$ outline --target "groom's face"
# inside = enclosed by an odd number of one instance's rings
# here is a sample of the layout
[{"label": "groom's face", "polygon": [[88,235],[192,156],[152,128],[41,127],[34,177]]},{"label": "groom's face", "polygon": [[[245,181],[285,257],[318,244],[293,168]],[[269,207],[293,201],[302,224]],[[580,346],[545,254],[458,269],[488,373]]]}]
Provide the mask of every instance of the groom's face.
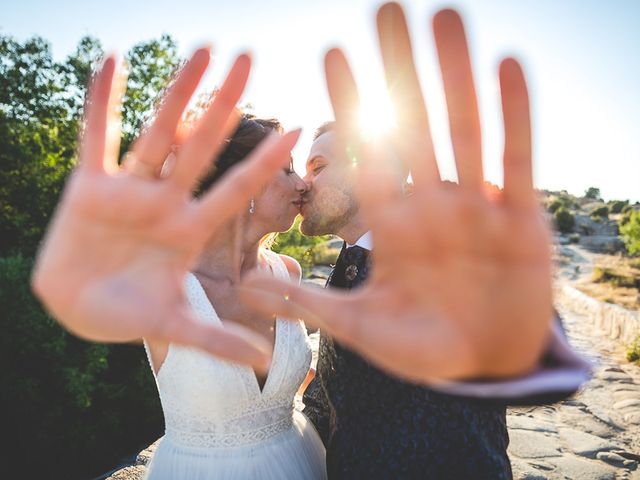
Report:
[{"label": "groom's face", "polygon": [[308,191],[305,197],[306,203],[302,204],[301,212],[303,219],[300,225],[301,232],[306,235],[338,234],[351,220],[357,212],[358,208],[354,192],[354,168],[344,152],[337,148],[336,132],[328,131],[319,136],[312,145],[306,164],[306,174],[303,180],[307,185]]}]

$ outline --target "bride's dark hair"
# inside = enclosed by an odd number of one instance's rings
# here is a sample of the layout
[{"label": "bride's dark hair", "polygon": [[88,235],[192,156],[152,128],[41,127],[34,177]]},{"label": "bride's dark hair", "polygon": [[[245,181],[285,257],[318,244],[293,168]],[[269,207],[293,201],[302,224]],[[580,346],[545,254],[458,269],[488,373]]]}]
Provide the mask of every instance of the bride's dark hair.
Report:
[{"label": "bride's dark hair", "polygon": [[254,115],[245,113],[241,118],[238,126],[232,136],[225,141],[225,145],[223,150],[219,156],[211,161],[211,168],[207,175],[202,178],[194,191],[194,196],[198,197],[206,191],[224,175],[228,170],[248,156],[256,147],[259,143],[263,140],[274,130],[282,133],[283,129],[279,121],[275,119],[264,119],[255,117]]}]

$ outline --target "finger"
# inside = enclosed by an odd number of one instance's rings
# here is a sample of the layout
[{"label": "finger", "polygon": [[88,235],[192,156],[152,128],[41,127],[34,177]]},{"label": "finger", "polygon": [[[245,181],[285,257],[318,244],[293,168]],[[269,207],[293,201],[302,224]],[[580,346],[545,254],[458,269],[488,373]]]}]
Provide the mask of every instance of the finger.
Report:
[{"label": "finger", "polygon": [[361,315],[350,315],[354,294],[348,295],[324,289],[305,287],[269,276],[259,275],[252,275],[244,280],[238,291],[240,300],[254,310],[267,315],[275,314],[285,319],[292,320],[301,319],[315,327],[318,327],[326,333],[339,339],[351,341],[360,337],[358,332],[364,327]]},{"label": "finger", "polygon": [[[197,50],[181,70],[175,82],[170,88],[159,109],[155,120],[149,129],[135,143],[131,151],[131,158],[136,162],[140,162],[152,172],[158,174],[175,139],[182,114],[208,66],[210,59],[210,48],[206,47]],[[136,168],[134,165],[128,168]]]},{"label": "finger", "polygon": [[277,171],[290,162],[291,150],[300,136],[301,130],[297,129],[280,136],[276,131],[271,134],[243,161],[229,170],[224,176],[221,181],[208,191],[200,200],[195,203],[196,207],[190,217],[185,220],[193,225],[199,225],[205,235],[209,236],[241,209],[248,205],[249,200],[264,184],[270,180]]},{"label": "finger", "polygon": [[394,143],[407,172],[411,170],[414,181],[419,185],[439,179],[439,174],[429,126],[428,115],[413,58],[412,47],[404,13],[398,3],[387,3],[379,9],[377,17],[379,40],[389,94],[395,109],[398,137]]},{"label": "finger", "polygon": [[449,123],[459,182],[461,186],[481,191],[483,183],[482,152],[480,124],[476,93],[474,85],[469,52],[464,29],[460,16],[454,10],[443,10],[434,17],[433,25],[448,110]]},{"label": "finger", "polygon": [[[402,189],[404,178],[404,170],[399,167],[399,162],[395,161],[396,151],[390,143],[380,140],[368,142],[364,147],[368,161],[358,166],[359,170],[356,179],[356,192],[363,217],[366,223],[377,238],[380,231],[385,229],[380,219],[384,217],[380,214],[389,206],[398,204],[403,198]],[[384,247],[377,242],[376,250]],[[397,249],[395,237],[392,242]]]},{"label": "finger", "polygon": [[236,362],[253,366],[262,373],[268,371],[271,356],[269,343],[264,337],[240,325],[225,321],[224,327],[207,324],[195,319],[186,313],[180,321],[172,322],[175,326],[166,332],[166,339],[174,343],[191,346],[207,352],[217,357]]},{"label": "finger", "polygon": [[105,156],[106,132],[107,130],[109,101],[113,83],[115,70],[115,60],[114,56],[108,56],[104,61],[102,66],[92,79],[86,101],[84,116],[84,125],[79,150],[79,168],[97,172],[105,172],[104,162]]},{"label": "finger", "polygon": [[325,68],[327,87],[336,122],[336,130],[340,141],[343,147],[348,149],[348,153],[354,161],[358,161],[359,149],[361,137],[359,129],[359,116],[360,100],[355,80],[343,52],[338,49],[330,49],[325,56]]},{"label": "finger", "polygon": [[107,120],[105,144],[104,167],[106,172],[114,174],[120,170],[118,162],[120,149],[121,135],[122,99],[126,89],[128,74],[127,66],[123,63],[120,68],[116,67],[109,98],[107,113]]},{"label": "finger", "polygon": [[233,114],[237,117],[236,124],[239,119],[235,107],[245,87],[251,67],[251,61],[249,55],[243,54],[236,59],[223,85],[218,92],[214,100],[178,153],[175,166],[169,178],[184,189],[190,191],[198,180],[210,166],[212,159],[220,149],[223,141],[230,133],[229,126],[236,126],[228,121]]},{"label": "finger", "polygon": [[533,188],[531,130],[528,92],[523,72],[517,61],[513,59],[505,59],[500,66],[500,82],[505,134],[504,163],[504,192],[506,201],[517,207],[529,208],[536,205],[536,200]]}]

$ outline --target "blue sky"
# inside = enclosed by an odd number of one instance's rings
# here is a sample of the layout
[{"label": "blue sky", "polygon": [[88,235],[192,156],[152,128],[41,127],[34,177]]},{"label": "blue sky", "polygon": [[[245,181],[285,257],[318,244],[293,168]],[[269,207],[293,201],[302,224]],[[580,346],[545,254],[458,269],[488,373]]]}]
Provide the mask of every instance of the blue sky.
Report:
[{"label": "blue sky", "polygon": [[[588,186],[600,187],[604,198],[640,198],[640,1],[631,0],[592,1],[584,0],[521,2],[503,0],[459,1],[448,4],[427,0],[404,2],[414,40],[417,63],[426,94],[441,170],[446,177],[455,178],[441,87],[430,27],[430,16],[444,5],[458,8],[464,15],[471,44],[482,117],[486,177],[496,183],[501,183],[502,130],[496,72],[500,57],[511,54],[522,60],[527,74],[532,100],[536,186],[542,188],[563,189],[580,195]],[[337,45],[345,48],[364,90],[363,96],[374,101],[384,94],[374,27],[374,13],[379,2],[370,0],[334,1],[199,1],[195,0],[142,2],[115,0],[108,2],[24,0],[16,3],[3,0],[0,6],[0,32],[22,39],[37,33],[51,42],[55,58],[61,59],[73,50],[82,35],[97,36],[107,49],[123,52],[138,42],[168,33],[174,37],[184,55],[206,40],[214,43],[215,63],[205,82],[209,87],[219,83],[235,54],[248,49],[254,54],[255,67],[244,101],[254,104],[255,114],[279,117],[288,128],[303,126],[306,131],[294,152],[297,170],[302,170],[314,127],[331,116],[323,80],[322,57],[327,48]]]}]

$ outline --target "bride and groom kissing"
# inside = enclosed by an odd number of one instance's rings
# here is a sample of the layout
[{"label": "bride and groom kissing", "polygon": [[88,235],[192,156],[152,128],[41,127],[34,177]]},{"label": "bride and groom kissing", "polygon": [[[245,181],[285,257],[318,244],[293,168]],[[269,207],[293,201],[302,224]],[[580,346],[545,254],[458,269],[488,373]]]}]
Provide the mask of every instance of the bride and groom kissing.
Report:
[{"label": "bride and groom kissing", "polygon": [[[149,467],[148,478],[511,478],[504,405],[555,400],[573,392],[588,375],[588,367],[568,349],[552,310],[548,230],[537,208],[531,177],[531,142],[526,87],[519,65],[510,58],[501,63],[500,75],[505,131],[505,185],[502,193],[484,191],[478,114],[465,37],[460,17],[449,9],[435,15],[434,29],[447,101],[459,186],[440,183],[424,103],[416,74],[404,15],[398,4],[383,5],[378,14],[379,37],[388,85],[397,113],[398,135],[383,141],[361,142],[354,119],[358,103],[356,85],[342,52],[333,49],[326,56],[327,82],[336,120],[320,128],[311,148],[303,180],[291,168],[290,152],[300,132],[281,133],[277,122],[236,115],[235,107],[249,74],[250,58],[240,55],[209,108],[176,149],[176,134],[182,114],[209,62],[209,50],[200,48],[185,65],[149,128],[138,139],[120,168],[116,159],[118,131],[113,128],[119,97],[114,58],[107,58],[92,84],[78,166],[70,180],[41,249],[33,277],[34,290],[62,325],[81,337],[95,341],[128,341],[144,337],[165,415],[166,432]],[[267,233],[287,230],[299,212],[303,234],[337,234],[346,241],[325,290],[300,287],[301,270],[296,261],[262,247]],[[292,401],[310,366],[310,350],[303,319],[322,331],[317,375],[304,393],[304,412],[295,411]],[[403,191],[402,180],[410,171],[414,183],[409,196]]]}]

